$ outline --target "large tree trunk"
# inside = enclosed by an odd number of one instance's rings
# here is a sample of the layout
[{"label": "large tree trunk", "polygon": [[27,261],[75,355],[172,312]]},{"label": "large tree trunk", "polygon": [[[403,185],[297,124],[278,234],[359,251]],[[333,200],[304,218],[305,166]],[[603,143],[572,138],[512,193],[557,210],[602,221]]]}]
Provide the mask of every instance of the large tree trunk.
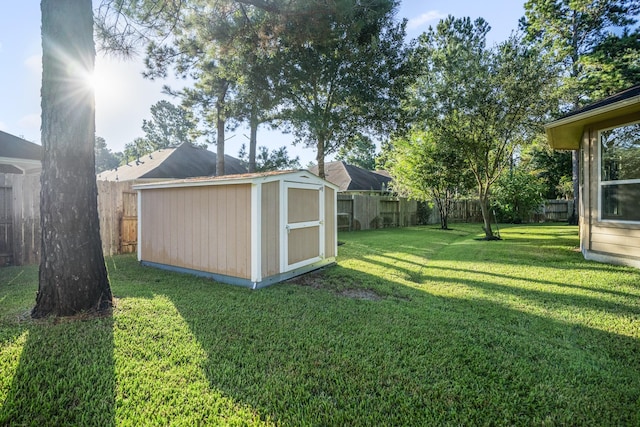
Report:
[{"label": "large tree trunk", "polygon": [[257,107],[254,103],[251,108],[250,121],[250,130],[249,153],[249,172],[252,173],[256,171],[256,159],[257,137],[257,131],[259,123],[258,120],[258,114]]},{"label": "large tree trunk", "polygon": [[319,137],[317,143],[317,158],[316,158],[318,165],[318,176],[323,179],[326,179],[325,172],[325,163],[324,158],[325,146],[325,142],[323,137]]},{"label": "large tree trunk", "polygon": [[218,113],[216,126],[217,130],[216,149],[217,147],[216,156],[217,154],[216,163],[216,176],[221,176],[225,174],[225,164],[224,160],[225,150],[225,120],[222,118],[220,113]]},{"label": "large tree trunk", "polygon": [[44,153],[41,181],[41,258],[39,276],[39,288],[32,316],[37,318],[51,315],[68,316],[84,312],[99,312],[111,307],[112,299],[102,249],[97,208],[97,192],[94,151],[95,131],[94,93],[87,81],[94,69],[95,54],[93,36],[92,0],[41,0],[42,18],[43,69],[42,92],[42,142]]},{"label": "large tree trunk", "polygon": [[218,89],[218,93],[216,99],[216,121],[217,137],[216,142],[217,148],[216,171],[216,175],[219,176],[225,175],[225,164],[224,160],[225,148],[225,136],[226,114],[225,108],[226,96],[229,85],[227,81],[221,81]]},{"label": "large tree trunk", "polygon": [[579,193],[580,188],[579,183],[579,151],[575,150],[572,153],[572,173],[573,195],[573,210],[570,217],[568,221],[570,225],[578,225],[579,221],[578,219]]}]

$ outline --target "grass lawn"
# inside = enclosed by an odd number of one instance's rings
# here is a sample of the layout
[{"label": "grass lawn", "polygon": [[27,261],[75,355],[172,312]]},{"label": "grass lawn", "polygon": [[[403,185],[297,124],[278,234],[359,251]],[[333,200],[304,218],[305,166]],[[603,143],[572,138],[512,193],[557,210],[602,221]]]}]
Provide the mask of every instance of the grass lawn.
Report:
[{"label": "grass lawn", "polygon": [[111,317],[77,321],[30,321],[27,311],[34,305],[38,267],[0,269],[0,425],[187,425],[397,425],[640,425],[640,270],[584,261],[577,250],[577,228],[564,226],[514,226],[501,229],[503,241],[478,241],[481,231],[478,225],[455,225],[453,232],[424,227],[340,234],[339,264],[322,273],[256,291],[139,266],[132,256],[119,256],[106,260],[117,305]]}]

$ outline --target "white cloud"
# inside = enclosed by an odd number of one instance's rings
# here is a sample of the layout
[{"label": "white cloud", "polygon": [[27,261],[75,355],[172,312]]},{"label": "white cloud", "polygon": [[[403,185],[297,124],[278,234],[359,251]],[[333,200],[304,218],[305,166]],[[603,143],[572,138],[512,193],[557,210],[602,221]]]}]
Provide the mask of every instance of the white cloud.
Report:
[{"label": "white cloud", "polygon": [[8,128],[6,124],[7,123],[5,123],[1,121],[0,122],[0,130],[6,131]]},{"label": "white cloud", "polygon": [[41,119],[40,114],[30,114],[25,116],[24,116],[18,121],[18,125],[23,128],[28,130],[32,130],[32,131],[40,129]]},{"label": "white cloud", "polygon": [[407,27],[409,29],[416,29],[421,27],[429,23],[434,21],[438,21],[448,16],[436,10],[432,10],[421,14],[421,15],[412,18],[408,20]]}]

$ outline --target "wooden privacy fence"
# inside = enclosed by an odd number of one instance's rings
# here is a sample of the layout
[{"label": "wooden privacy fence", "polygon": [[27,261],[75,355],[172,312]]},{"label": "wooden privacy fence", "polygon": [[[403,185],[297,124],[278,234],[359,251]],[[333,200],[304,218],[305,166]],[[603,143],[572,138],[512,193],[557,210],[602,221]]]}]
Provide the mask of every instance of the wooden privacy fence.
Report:
[{"label": "wooden privacy fence", "polygon": [[39,175],[0,174],[0,266],[9,265],[19,265],[36,263],[39,259],[40,239],[40,214],[39,210],[40,182]]},{"label": "wooden privacy fence", "polygon": [[[0,266],[9,265],[22,265],[38,263],[40,252],[40,175],[0,174]],[[120,253],[135,252],[137,242],[137,194],[131,190],[131,183],[98,181],[98,210],[100,218],[101,237],[104,254],[108,256]]]},{"label": "wooden privacy fence", "polygon": [[377,195],[345,194],[338,194],[337,198],[338,208],[338,230],[343,231],[375,229],[393,227],[405,227],[417,224],[417,202],[398,197]]},{"label": "wooden privacy fence", "polygon": [[[418,225],[417,202],[397,197],[374,195],[362,195],[338,194],[338,231],[349,231]],[[539,212],[531,216],[527,222],[562,222],[567,221],[573,210],[573,201],[567,200],[548,200],[539,208]],[[482,222],[482,214],[478,200],[470,199],[454,201],[449,217],[449,223],[462,222]],[[440,219],[438,210],[434,207],[425,218],[420,218],[421,224],[438,224]]]}]

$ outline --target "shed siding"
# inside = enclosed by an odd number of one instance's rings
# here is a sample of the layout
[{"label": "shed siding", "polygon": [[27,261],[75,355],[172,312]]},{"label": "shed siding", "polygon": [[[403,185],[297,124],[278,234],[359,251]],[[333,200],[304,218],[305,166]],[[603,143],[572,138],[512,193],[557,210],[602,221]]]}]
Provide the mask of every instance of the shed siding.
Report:
[{"label": "shed siding", "polygon": [[147,190],[142,193],[143,210],[142,215],[142,259],[146,261],[249,279],[251,271],[250,264],[250,184],[204,187],[156,189]]},{"label": "shed siding", "polygon": [[585,130],[583,137],[583,182],[589,184],[582,187],[589,190],[582,193],[581,222],[581,243],[586,250],[613,255],[618,255],[640,259],[640,224],[599,220],[599,184],[598,180],[599,174],[598,131],[638,120],[638,117],[626,116],[617,119],[609,120],[594,125]]},{"label": "shed siding", "polygon": [[279,212],[280,200],[280,189],[279,182],[271,182],[262,185],[262,198],[261,231],[262,235],[261,241],[262,277],[267,277],[275,275],[279,273],[280,265],[280,226],[279,222],[280,216]]},{"label": "shed siding", "polygon": [[288,188],[288,201],[288,223],[295,223],[319,220],[319,203],[318,190],[303,189],[297,188]]},{"label": "shed siding", "polygon": [[324,218],[325,216],[325,244],[324,253],[326,258],[336,257],[336,217],[337,213],[336,208],[336,192],[331,188],[325,187],[324,195],[325,197],[325,201],[324,205],[325,211]]},{"label": "shed siding", "polygon": [[319,227],[312,227],[296,229],[291,230],[289,240],[288,263],[290,265],[319,256],[320,242],[320,238]]}]

